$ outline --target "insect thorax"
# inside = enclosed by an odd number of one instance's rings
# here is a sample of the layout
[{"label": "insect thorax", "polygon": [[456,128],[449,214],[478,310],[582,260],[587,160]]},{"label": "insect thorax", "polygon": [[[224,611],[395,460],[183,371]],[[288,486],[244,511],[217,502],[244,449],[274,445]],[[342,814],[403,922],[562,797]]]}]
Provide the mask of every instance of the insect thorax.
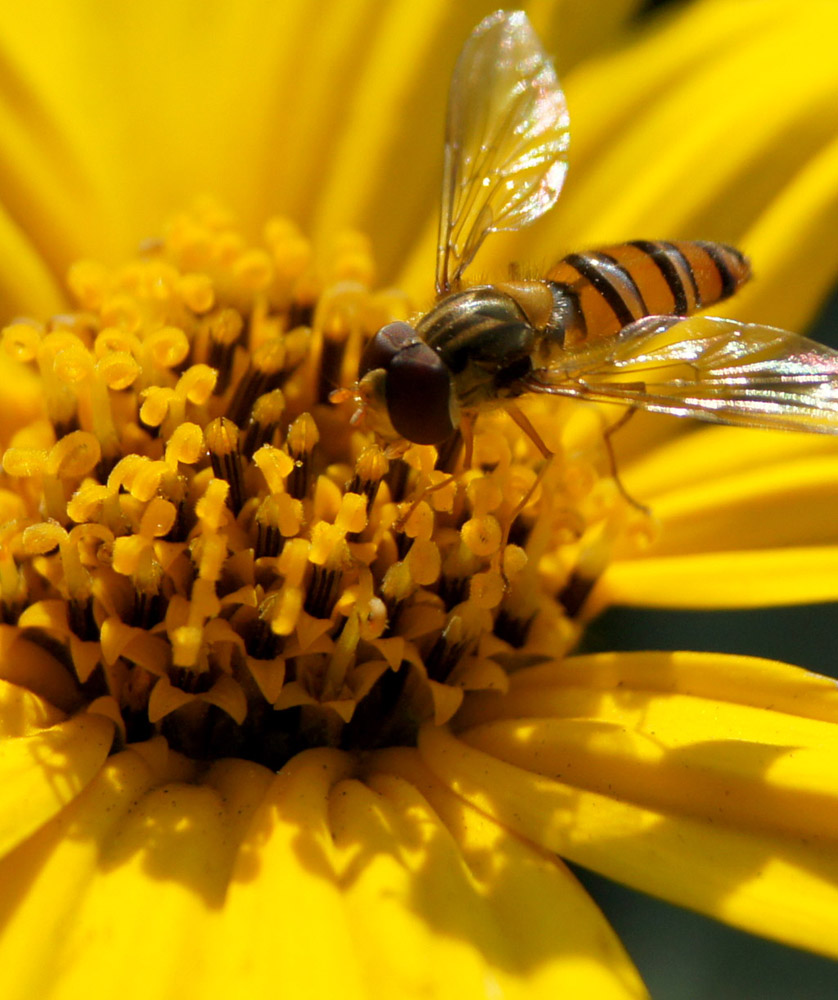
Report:
[{"label": "insect thorax", "polygon": [[493,286],[476,286],[446,297],[419,322],[416,333],[439,354],[452,375],[456,395],[462,407],[471,408],[510,395],[509,386],[532,368],[530,357],[538,335],[522,308],[514,298]]}]

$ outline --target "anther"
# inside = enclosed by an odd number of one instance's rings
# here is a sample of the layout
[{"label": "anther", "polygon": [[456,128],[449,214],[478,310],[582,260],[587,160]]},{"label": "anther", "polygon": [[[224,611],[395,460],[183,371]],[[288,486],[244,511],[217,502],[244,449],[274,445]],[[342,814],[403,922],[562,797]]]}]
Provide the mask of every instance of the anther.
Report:
[{"label": "anther", "polygon": [[276,499],[272,496],[267,496],[257,510],[255,517],[257,528],[257,537],[253,555],[257,559],[265,557],[275,557],[280,554],[284,540],[279,528],[279,513]]},{"label": "anther", "polygon": [[446,681],[465,655],[473,648],[479,636],[485,632],[488,621],[488,612],[471,601],[467,601],[450,614],[442,631],[430,653],[425,659],[428,676],[433,679],[442,682]]},{"label": "anther", "polygon": [[285,399],[281,390],[277,389],[259,397],[253,405],[250,422],[246,428],[242,451],[246,457],[251,458],[256,450],[265,444],[271,444],[275,432],[280,424],[285,406]]},{"label": "anther", "polygon": [[342,569],[329,566],[320,566],[314,565],[312,572],[311,579],[307,589],[303,609],[313,617],[323,619],[330,617],[340,592],[340,585],[342,578]]},{"label": "anther", "polygon": [[458,616],[454,615],[449,620],[445,628],[434,644],[431,650],[425,658],[425,664],[429,678],[443,683],[449,676],[471,644],[470,640],[465,636],[461,621]]},{"label": "anther", "polygon": [[286,376],[284,369],[286,358],[286,350],[282,339],[277,337],[264,343],[253,352],[250,366],[241,378],[236,388],[228,410],[228,417],[238,425],[244,425],[249,417],[253,406],[258,397],[276,388],[280,387]]},{"label": "anther", "polygon": [[389,462],[383,450],[376,445],[370,445],[362,451],[355,465],[355,474],[345,487],[346,492],[358,494],[365,496],[368,510],[374,499],[381,481],[387,473]]},{"label": "anther", "polygon": [[[365,496],[367,514],[368,513],[378,491],[381,481],[386,474],[389,464],[388,460],[382,449],[375,445],[370,445],[363,450],[356,463],[355,472],[352,479],[346,485],[345,492]],[[361,536],[362,532],[352,532],[347,537],[349,541],[357,541]]]},{"label": "anther", "polygon": [[213,394],[218,396],[223,394],[229,386],[233,368],[233,356],[237,345],[241,342],[244,323],[242,316],[237,310],[227,307],[208,319],[209,343],[207,363],[218,371],[218,377]]},{"label": "anther", "polygon": [[319,432],[313,419],[307,412],[299,416],[291,425],[288,432],[286,443],[290,455],[294,462],[294,467],[287,481],[288,494],[297,499],[302,499],[308,495],[313,481],[313,456],[314,450],[319,441]]},{"label": "anther", "polygon": [[[243,630],[243,636],[247,654],[257,660],[273,660],[281,650],[284,640],[272,630],[270,623],[260,609],[260,614],[247,623]],[[270,611],[270,601],[265,606],[265,612]]]},{"label": "anther", "polygon": [[235,424],[226,418],[217,418],[208,424],[205,433],[206,442],[213,470],[216,478],[225,480],[229,485],[229,502],[234,514],[238,514],[244,502],[244,489],[242,459],[239,449],[239,431]]}]

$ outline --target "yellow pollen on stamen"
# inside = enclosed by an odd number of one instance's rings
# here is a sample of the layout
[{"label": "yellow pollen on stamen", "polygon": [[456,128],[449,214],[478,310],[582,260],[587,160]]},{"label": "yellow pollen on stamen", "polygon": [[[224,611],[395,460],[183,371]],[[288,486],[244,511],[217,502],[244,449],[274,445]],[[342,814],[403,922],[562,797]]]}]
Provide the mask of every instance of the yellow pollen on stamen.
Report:
[{"label": "yellow pollen on stamen", "polygon": [[614,550],[641,543],[637,519],[626,518],[618,491],[599,478],[604,456],[598,415],[578,421],[555,400],[535,400],[527,413],[558,456],[523,511],[516,511],[540,469],[541,456],[502,413],[490,413],[476,422],[473,469],[463,469],[457,450],[441,455],[433,446],[401,446],[360,432],[352,422],[353,406],[328,401],[337,385],[352,399],[363,344],[384,324],[414,313],[401,291],[372,289],[376,271],[369,240],[360,233],[339,233],[324,250],[316,250],[293,223],[273,218],[265,228],[265,246],[249,246],[228,213],[207,203],[174,219],[164,238],[145,244],[136,260],[117,270],[86,260],[71,267],[67,285],[79,308],[43,322],[17,319],[2,331],[5,355],[40,378],[39,419],[14,433],[3,455],[0,489],[0,618],[6,627],[49,636],[45,648],[65,647],[59,668],[70,671],[82,705],[91,691],[108,691],[110,716],[123,718],[128,741],[162,731],[175,749],[223,757],[252,746],[254,758],[274,768],[283,764],[282,749],[319,741],[351,746],[356,707],[395,670],[412,675],[385,719],[364,712],[364,746],[410,737],[424,719],[449,720],[464,696],[457,674],[488,632],[503,665],[527,656],[528,627],[545,608],[561,626],[555,648],[566,649],[579,629],[578,608]]},{"label": "yellow pollen on stamen", "polygon": [[465,543],[476,556],[490,556],[497,552],[500,546],[502,538],[502,529],[496,518],[490,515],[486,515],[471,518],[462,528],[462,536]]}]

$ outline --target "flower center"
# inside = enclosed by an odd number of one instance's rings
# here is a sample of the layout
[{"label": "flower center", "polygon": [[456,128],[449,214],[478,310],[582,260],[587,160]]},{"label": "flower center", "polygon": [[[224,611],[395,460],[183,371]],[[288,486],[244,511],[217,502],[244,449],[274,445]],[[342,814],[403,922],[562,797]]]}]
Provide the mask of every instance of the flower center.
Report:
[{"label": "flower center", "polygon": [[[503,691],[511,668],[560,655],[578,639],[580,607],[631,517],[605,470],[601,417],[592,407],[535,400],[527,412],[557,458],[502,542],[505,526],[536,478],[540,455],[500,410],[478,420],[473,468],[461,469],[458,439],[438,448],[414,445],[396,459],[351,423],[353,405],[329,402],[333,388],[353,385],[363,344],[380,326],[409,314],[403,294],[372,290],[374,269],[366,239],[346,233],[319,255],[289,222],[274,219],[266,228],[264,246],[252,249],[223,212],[208,206],[174,220],[164,239],[147,245],[136,260],[113,272],[87,261],[72,267],[68,282],[79,309],[43,323],[20,319],[3,330],[7,358],[37,374],[39,417],[17,430],[3,456],[4,483],[0,496],[0,605],[6,642],[21,641],[69,678],[61,707],[105,711],[120,723],[122,741],[142,740],[162,731],[175,748],[195,757],[243,756],[276,767],[304,747],[326,744],[360,749],[411,741],[421,721],[452,719],[468,690]],[[23,682],[38,690],[40,672],[33,667]]]}]

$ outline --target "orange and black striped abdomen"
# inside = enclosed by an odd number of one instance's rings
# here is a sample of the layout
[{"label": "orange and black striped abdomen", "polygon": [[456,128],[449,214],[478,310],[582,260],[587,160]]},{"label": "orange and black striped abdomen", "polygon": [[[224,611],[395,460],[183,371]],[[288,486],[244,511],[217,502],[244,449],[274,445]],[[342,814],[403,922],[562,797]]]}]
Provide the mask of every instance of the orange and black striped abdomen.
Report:
[{"label": "orange and black striped abdomen", "polygon": [[634,321],[649,315],[687,315],[729,297],[751,276],[748,261],[738,250],[720,243],[644,241],[638,240],[565,257],[544,276],[556,296],[569,295],[576,308],[569,310],[565,327],[564,346],[571,347],[590,339],[612,336]]}]

